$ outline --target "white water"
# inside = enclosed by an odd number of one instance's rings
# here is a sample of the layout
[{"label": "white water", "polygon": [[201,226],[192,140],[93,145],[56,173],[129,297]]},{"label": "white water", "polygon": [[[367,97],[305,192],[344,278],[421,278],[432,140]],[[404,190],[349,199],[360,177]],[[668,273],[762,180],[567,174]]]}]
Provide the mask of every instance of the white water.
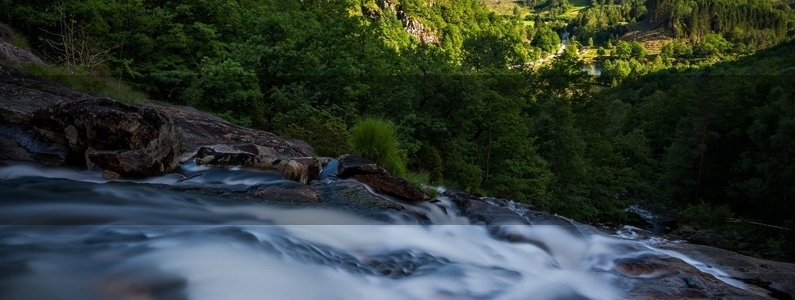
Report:
[{"label": "white water", "polygon": [[[182,176],[172,175],[135,182],[108,182],[95,172],[43,169],[27,166],[0,167],[0,254],[0,293],[2,299],[542,299],[580,298],[595,299],[622,299],[627,286],[615,271],[614,260],[652,254],[675,256],[727,282],[737,284],[720,271],[672,251],[656,249],[643,243],[598,234],[576,235],[559,226],[497,226],[498,233],[520,236],[527,242],[512,243],[496,238],[487,226],[468,225],[448,199],[413,207],[417,211],[424,212],[434,224],[459,224],[463,225],[419,225],[397,217],[389,224],[326,208],[277,208],[263,205],[229,203],[225,196],[210,196],[153,188],[152,183],[217,187],[229,185],[231,192],[242,187],[285,183],[271,173],[247,170],[226,170],[186,166],[185,176],[204,174],[181,182]],[[523,210],[514,203],[512,209]]]}]

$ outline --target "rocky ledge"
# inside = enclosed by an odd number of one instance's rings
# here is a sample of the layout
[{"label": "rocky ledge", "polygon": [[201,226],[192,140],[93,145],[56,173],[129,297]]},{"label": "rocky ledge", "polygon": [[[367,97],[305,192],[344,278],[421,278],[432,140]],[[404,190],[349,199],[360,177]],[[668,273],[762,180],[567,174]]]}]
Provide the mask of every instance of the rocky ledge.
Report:
[{"label": "rocky ledge", "polygon": [[[197,157],[200,149],[204,149],[201,162],[208,164],[230,164],[235,162],[227,159],[232,155],[269,155],[271,162],[282,159],[284,163],[261,167],[285,172],[288,178],[305,183],[317,176],[324,161],[316,159],[292,159],[296,157],[314,157],[314,149],[301,140],[282,139],[271,133],[236,126],[224,120],[188,107],[149,102],[144,106],[127,105],[111,99],[83,93],[0,64],[0,145],[0,161],[30,161],[52,166],[63,166],[104,170],[108,176],[151,176],[169,173],[175,170],[180,162]],[[225,150],[227,161],[222,158]]]}]

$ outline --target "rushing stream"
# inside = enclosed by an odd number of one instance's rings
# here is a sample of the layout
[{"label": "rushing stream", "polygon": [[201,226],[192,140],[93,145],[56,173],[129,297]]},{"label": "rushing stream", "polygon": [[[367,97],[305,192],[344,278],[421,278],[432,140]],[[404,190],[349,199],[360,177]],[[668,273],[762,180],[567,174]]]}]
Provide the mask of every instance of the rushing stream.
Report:
[{"label": "rushing stream", "polygon": [[[413,207],[431,221],[421,221],[398,214],[376,220],[341,211],[312,207],[278,207],[230,200],[228,194],[254,187],[295,186],[275,173],[241,169],[221,169],[184,166],[181,175],[177,174],[137,181],[105,181],[100,173],[38,168],[24,165],[0,167],[0,294],[2,299],[423,299],[621,299],[628,286],[614,270],[614,259],[638,257],[650,253],[675,256],[736,286],[741,284],[722,277],[722,273],[674,252],[657,250],[649,243],[595,233],[578,236],[556,226],[503,225],[498,230],[520,236],[535,243],[512,243],[495,237],[487,226],[469,224],[444,197],[438,204]],[[219,193],[184,192],[204,188],[227,190]]]}]

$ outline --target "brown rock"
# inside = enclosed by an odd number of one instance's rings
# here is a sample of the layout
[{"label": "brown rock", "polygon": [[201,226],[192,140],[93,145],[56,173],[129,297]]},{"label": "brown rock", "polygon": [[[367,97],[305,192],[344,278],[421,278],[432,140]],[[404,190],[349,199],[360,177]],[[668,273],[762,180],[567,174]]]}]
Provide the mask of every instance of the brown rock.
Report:
[{"label": "brown rock", "polygon": [[417,188],[407,181],[403,179],[394,177],[387,174],[362,174],[354,176],[354,179],[367,185],[380,192],[386,193],[406,200],[418,202],[428,200],[429,197]]},{"label": "brown rock", "polygon": [[102,174],[103,179],[110,180],[116,180],[120,178],[122,176],[118,173],[110,170],[104,170]]}]

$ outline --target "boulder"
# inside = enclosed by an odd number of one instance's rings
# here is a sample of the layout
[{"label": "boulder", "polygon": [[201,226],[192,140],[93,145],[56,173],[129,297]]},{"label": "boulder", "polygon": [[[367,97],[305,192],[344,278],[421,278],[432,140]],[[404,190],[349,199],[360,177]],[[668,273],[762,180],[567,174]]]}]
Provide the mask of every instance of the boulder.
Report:
[{"label": "boulder", "polygon": [[388,173],[384,168],[373,162],[365,158],[355,156],[348,154],[338,157],[338,167],[337,176],[340,178],[346,178],[353,177],[354,175],[377,174],[384,174]]},{"label": "boulder", "polygon": [[117,102],[109,98],[91,98],[83,100],[64,102],[42,108],[32,113],[30,119],[32,129],[45,140],[52,143],[65,146],[69,149],[66,159],[66,164],[85,167],[92,170],[95,166],[127,176],[150,176],[171,172],[178,166],[179,160],[181,137],[169,116],[149,107],[137,107]]},{"label": "boulder", "polygon": [[391,175],[381,166],[367,159],[347,154],[338,158],[338,167],[337,176],[340,178],[352,178],[371,187],[377,191],[409,201],[414,202],[428,201],[429,197],[425,193],[404,179],[395,177]]}]

